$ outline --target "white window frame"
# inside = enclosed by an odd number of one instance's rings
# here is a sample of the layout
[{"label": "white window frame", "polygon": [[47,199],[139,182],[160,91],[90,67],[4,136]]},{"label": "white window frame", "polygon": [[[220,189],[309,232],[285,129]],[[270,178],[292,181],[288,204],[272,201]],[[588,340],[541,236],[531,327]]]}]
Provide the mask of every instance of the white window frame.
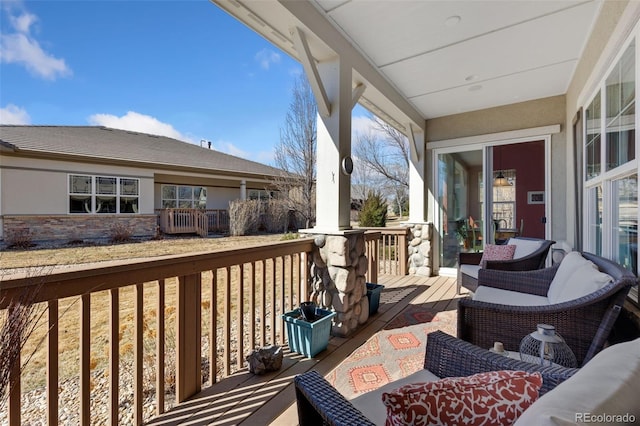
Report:
[{"label": "white window frame", "polygon": [[599,92],[601,97],[600,102],[600,132],[601,136],[600,151],[600,174],[587,180],[586,175],[587,160],[586,151],[586,120],[584,120],[583,127],[583,167],[584,174],[581,178],[584,192],[583,209],[584,221],[583,225],[584,245],[585,250],[595,252],[596,243],[589,229],[589,215],[596,212],[590,212],[589,193],[595,186],[602,185],[603,197],[602,240],[602,256],[611,259],[614,253],[613,247],[612,226],[613,205],[612,194],[612,182],[639,172],[638,166],[639,142],[638,130],[640,121],[638,112],[636,112],[634,121],[635,125],[635,158],[608,171],[606,165],[607,160],[606,153],[607,148],[606,137],[606,107],[607,101],[606,80],[621,59],[626,50],[635,39],[635,84],[636,90],[635,101],[638,105],[638,92],[640,59],[639,36],[637,27],[621,47],[605,72],[601,77],[600,82],[584,104],[584,110],[588,107]]},{"label": "white window frame", "polygon": [[[67,212],[71,215],[84,215],[115,214],[140,214],[140,178],[123,176],[93,175],[81,173],[67,173]],[[98,194],[97,189],[97,180],[100,178],[116,179],[116,193],[112,196],[115,197],[116,209],[116,213],[102,213],[96,212],[96,197],[103,195],[111,195],[113,194]],[[90,211],[81,213],[77,212],[71,212],[69,200],[72,195],[82,195],[89,196],[91,201],[91,206]],[[71,191],[71,179],[73,176],[86,177],[90,178],[91,189],[89,193],[75,193]],[[120,204],[121,198],[138,198],[138,211],[134,212],[120,213]],[[132,180],[137,182],[137,195],[121,194],[121,181],[122,179]]]},{"label": "white window frame", "polygon": [[[183,199],[179,197],[179,188],[184,187],[189,187],[191,191],[191,195],[190,202],[191,206],[187,208],[201,208],[196,206],[195,189],[200,188],[205,191],[205,207],[200,209],[206,209],[206,205],[208,196],[208,187],[200,185],[192,185],[170,184],[162,184],[161,187],[161,204],[162,208],[165,208],[163,203],[167,200],[175,201],[176,208],[186,208],[179,206],[179,201],[186,201],[186,198]],[[175,198],[164,198],[164,188],[172,186],[175,190]]]}]

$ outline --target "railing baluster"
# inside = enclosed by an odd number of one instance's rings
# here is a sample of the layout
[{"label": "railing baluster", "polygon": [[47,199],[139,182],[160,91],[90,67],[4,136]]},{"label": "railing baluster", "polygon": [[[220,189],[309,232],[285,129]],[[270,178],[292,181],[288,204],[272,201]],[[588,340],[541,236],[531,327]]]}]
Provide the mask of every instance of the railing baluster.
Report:
[{"label": "railing baluster", "polygon": [[157,416],[164,413],[165,399],[165,344],[165,279],[159,279],[157,286],[156,326],[157,327],[156,340],[156,402],[157,400],[156,411]]},{"label": "railing baluster", "polygon": [[90,333],[90,304],[91,294],[84,294],[81,296],[80,343],[80,419],[82,425],[90,425]]},{"label": "railing baluster", "polygon": [[[289,268],[289,307],[288,311],[293,310],[294,306],[294,285],[293,266],[294,260],[293,255],[290,255],[286,258],[290,261],[288,262]],[[284,271],[283,274],[284,276]]]},{"label": "railing baluster", "polygon": [[265,259],[260,261],[261,267],[261,285],[260,302],[261,316],[260,320],[261,326],[261,345],[266,347],[266,283],[266,263]]},{"label": "railing baluster", "polygon": [[256,269],[255,262],[250,263],[250,271],[248,287],[250,291],[249,305],[249,326],[250,328],[248,344],[251,351],[255,348],[256,320],[256,294],[255,281]]},{"label": "railing baluster", "polygon": [[217,304],[217,269],[214,269],[210,272],[212,273],[211,290],[211,308],[209,334],[209,362],[211,382],[212,386],[217,380],[217,317],[218,313]]},{"label": "railing baluster", "polygon": [[47,369],[47,424],[52,425],[58,424],[58,408],[59,404],[58,395],[59,376],[58,371],[58,340],[59,336],[58,313],[58,299],[48,301],[48,333],[47,342],[48,346]]},{"label": "railing baluster", "polygon": [[110,311],[109,315],[110,331],[109,343],[110,347],[109,366],[109,401],[110,425],[117,426],[119,423],[119,359],[119,350],[120,346],[119,341],[119,289],[115,288],[110,290]]},{"label": "railing baluster", "polygon": [[276,290],[276,259],[272,257],[271,262],[272,266],[271,277],[271,305],[270,326],[270,330],[271,344],[276,344],[276,329],[275,331],[276,323],[276,317],[277,313],[276,308]]},{"label": "railing baluster", "polygon": [[[278,257],[278,262],[280,265],[280,271],[279,280],[276,282],[283,283],[280,287],[280,308],[277,317],[280,318],[280,315],[286,311],[285,307],[286,299],[285,282],[286,284],[285,275],[285,265],[284,256]],[[278,322],[278,328],[280,331],[280,344],[284,345],[285,341],[284,330],[284,322],[281,318]]]},{"label": "railing baluster", "polygon": [[137,284],[134,289],[135,294],[134,311],[134,329],[135,337],[134,356],[135,360],[134,397],[134,413],[135,423],[138,425],[142,424],[143,418],[143,333],[144,329],[143,308],[144,301],[143,297],[144,293],[143,288],[143,284]]},{"label": "railing baluster", "polygon": [[225,376],[230,375],[230,369],[231,363],[230,359],[231,331],[231,267],[226,267],[225,287],[225,291],[224,295],[225,299],[225,304],[224,333],[224,340],[225,344],[224,351],[224,372]]},{"label": "railing baluster", "polygon": [[244,355],[244,326],[243,328],[244,320],[244,282],[245,268],[246,264],[239,265],[238,289],[237,294],[238,298],[237,305],[237,354],[236,361],[238,369],[243,368],[244,364],[243,353]]}]

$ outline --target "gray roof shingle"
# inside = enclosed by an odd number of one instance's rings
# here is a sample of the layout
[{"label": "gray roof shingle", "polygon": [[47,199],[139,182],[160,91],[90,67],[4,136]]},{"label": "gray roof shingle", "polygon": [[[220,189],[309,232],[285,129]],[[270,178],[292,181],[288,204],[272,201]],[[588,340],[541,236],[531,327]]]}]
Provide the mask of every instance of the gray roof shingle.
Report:
[{"label": "gray roof shingle", "polygon": [[280,176],[281,170],[273,167],[167,137],[98,126],[42,126],[20,125],[0,125],[0,144],[4,150],[34,154],[51,154],[78,157],[84,157],[88,160],[93,159],[133,162],[143,163],[147,166],[156,166],[180,168],[194,168],[209,172],[216,172],[265,176]]}]

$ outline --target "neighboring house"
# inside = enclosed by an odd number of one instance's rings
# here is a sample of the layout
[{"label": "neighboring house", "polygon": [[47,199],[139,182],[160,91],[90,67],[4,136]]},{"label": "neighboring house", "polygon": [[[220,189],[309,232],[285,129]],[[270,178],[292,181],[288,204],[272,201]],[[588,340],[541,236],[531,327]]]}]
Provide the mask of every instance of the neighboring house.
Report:
[{"label": "neighboring house", "polygon": [[158,226],[158,213],[163,209],[176,208],[226,212],[230,201],[249,198],[255,194],[273,190],[272,179],[282,173],[279,169],[167,137],[102,127],[78,126],[25,126],[1,125],[0,133],[0,239],[8,240],[13,234],[28,232],[32,240],[77,240],[107,238],[116,224],[128,227],[135,236],[145,237],[155,236]]}]

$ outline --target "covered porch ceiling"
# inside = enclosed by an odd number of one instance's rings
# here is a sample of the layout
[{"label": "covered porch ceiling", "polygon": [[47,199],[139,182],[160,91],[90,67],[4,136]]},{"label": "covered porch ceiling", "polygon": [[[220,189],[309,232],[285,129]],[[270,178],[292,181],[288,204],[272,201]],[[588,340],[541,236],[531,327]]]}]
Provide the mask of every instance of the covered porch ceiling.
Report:
[{"label": "covered porch ceiling", "polygon": [[363,83],[366,88],[358,103],[402,130],[406,123],[414,123],[423,128],[427,119],[564,94],[567,90],[602,3],[598,0],[581,1],[559,0],[544,1],[514,0],[499,1],[471,0],[467,1],[403,0],[210,0],[296,59],[300,60],[294,44],[293,30],[298,29],[305,34],[311,55],[318,63],[341,55],[353,64],[353,87]]}]

